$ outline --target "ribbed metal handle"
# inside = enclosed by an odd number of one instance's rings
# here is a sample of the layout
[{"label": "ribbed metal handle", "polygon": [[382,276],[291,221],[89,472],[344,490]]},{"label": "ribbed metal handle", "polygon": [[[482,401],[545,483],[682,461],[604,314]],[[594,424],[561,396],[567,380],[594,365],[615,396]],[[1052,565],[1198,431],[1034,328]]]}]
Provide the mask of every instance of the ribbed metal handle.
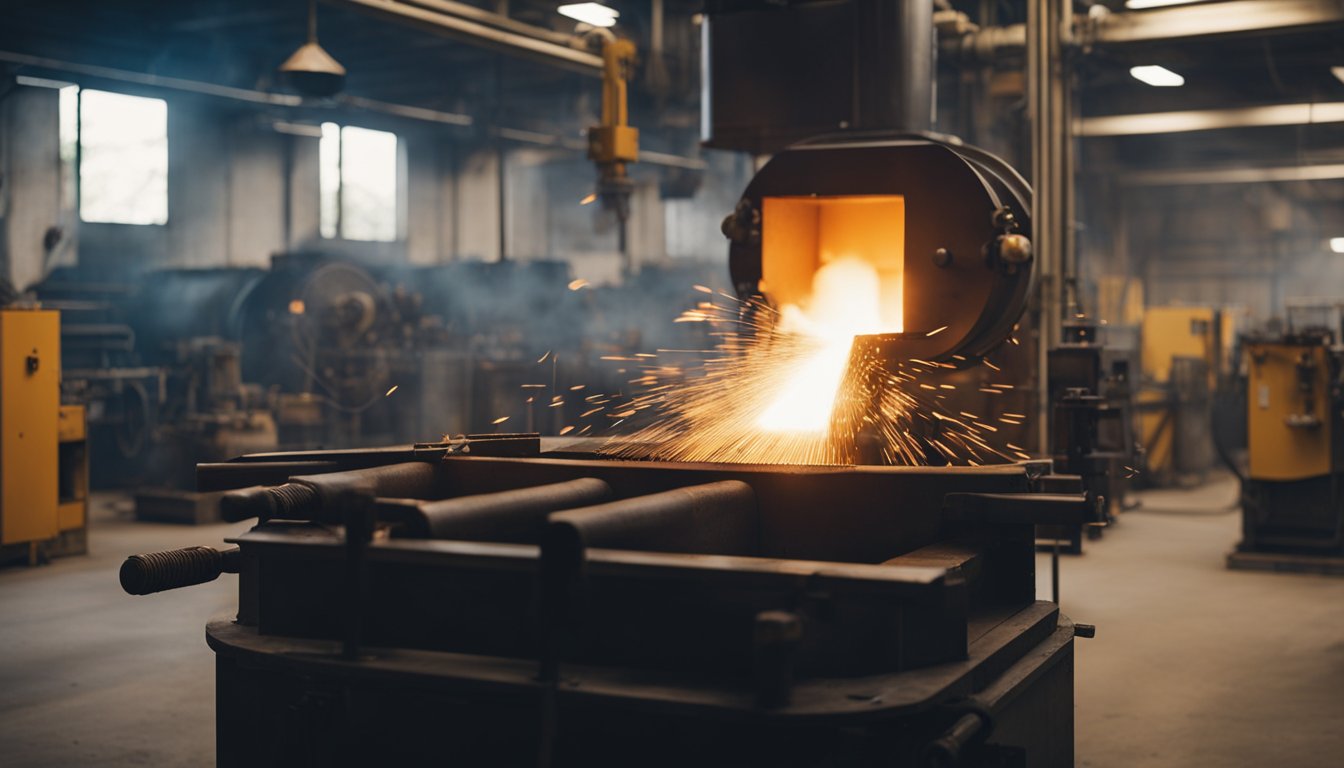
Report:
[{"label": "ribbed metal handle", "polygon": [[239,547],[234,547],[223,551],[204,546],[199,546],[159,552],[129,556],[120,569],[120,584],[129,595],[144,595],[212,581],[222,573],[238,571]]}]

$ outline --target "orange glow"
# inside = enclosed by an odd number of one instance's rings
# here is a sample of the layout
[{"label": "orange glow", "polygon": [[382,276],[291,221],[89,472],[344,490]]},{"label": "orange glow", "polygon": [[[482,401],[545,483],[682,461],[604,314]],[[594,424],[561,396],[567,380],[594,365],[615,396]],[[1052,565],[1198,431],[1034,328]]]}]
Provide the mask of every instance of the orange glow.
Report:
[{"label": "orange glow", "polygon": [[904,199],[900,196],[849,196],[822,198],[807,197],[765,198],[762,228],[763,288],[781,310],[780,332],[801,335],[817,342],[817,351],[792,370],[781,373],[782,387],[771,394],[769,404],[757,419],[756,426],[764,431],[824,433],[829,429],[835,400],[848,363],[854,336],[903,331]]},{"label": "orange glow", "polygon": [[300,299],[295,299],[289,302],[288,309],[289,313],[293,315],[302,315],[305,313],[306,309],[304,301]]},{"label": "orange glow", "polygon": [[791,304],[806,306],[814,288],[814,277],[822,267],[839,260],[856,260],[866,263],[876,272],[882,325],[887,332],[903,331],[903,292],[905,209],[903,195],[861,195],[824,197],[766,197],[763,201],[762,234],[762,287],[775,305],[781,307]]}]

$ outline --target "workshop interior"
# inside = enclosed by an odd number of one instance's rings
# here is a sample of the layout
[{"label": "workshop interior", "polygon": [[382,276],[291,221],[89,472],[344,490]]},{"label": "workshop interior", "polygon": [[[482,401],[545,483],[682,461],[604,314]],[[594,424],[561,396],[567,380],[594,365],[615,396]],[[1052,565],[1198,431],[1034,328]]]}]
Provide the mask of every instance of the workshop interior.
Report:
[{"label": "workshop interior", "polygon": [[1344,2],[1336,0],[319,0],[11,0],[0,5],[0,757],[5,766],[909,766],[921,768],[1336,765],[1344,751],[1344,86]]}]

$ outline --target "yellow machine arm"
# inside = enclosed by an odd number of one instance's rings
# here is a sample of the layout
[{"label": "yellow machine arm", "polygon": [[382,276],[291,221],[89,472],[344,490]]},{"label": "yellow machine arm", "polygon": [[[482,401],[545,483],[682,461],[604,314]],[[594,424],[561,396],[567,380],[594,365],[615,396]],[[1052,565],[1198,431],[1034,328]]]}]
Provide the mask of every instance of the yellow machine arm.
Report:
[{"label": "yellow machine arm", "polygon": [[605,208],[615,211],[622,222],[627,218],[629,201],[632,185],[627,173],[627,164],[638,161],[638,129],[628,125],[627,85],[636,56],[635,44],[629,40],[611,38],[603,40],[603,90],[601,124],[588,130],[588,156],[598,167],[598,194]]}]

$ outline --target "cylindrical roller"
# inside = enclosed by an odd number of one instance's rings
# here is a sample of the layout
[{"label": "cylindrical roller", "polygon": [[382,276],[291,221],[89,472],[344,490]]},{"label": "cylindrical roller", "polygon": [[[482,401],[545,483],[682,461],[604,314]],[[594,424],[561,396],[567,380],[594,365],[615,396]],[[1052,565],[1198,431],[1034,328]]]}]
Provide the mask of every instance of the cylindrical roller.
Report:
[{"label": "cylindrical roller", "polygon": [[197,480],[197,492],[226,491],[252,485],[280,484],[299,473],[312,474],[339,469],[339,464],[335,461],[312,460],[308,461],[279,461],[269,462],[251,461],[208,463],[196,464]]},{"label": "cylindrical roller", "polygon": [[265,520],[272,518],[321,521],[339,523],[338,519],[326,519],[324,512],[341,493],[357,488],[370,489],[374,495],[383,497],[424,498],[438,495],[436,467],[432,463],[415,461],[341,472],[293,477],[289,482],[279,486],[250,488],[224,494],[220,503],[221,517],[233,522],[255,517]]},{"label": "cylindrical roller", "polygon": [[544,546],[553,549],[552,555],[567,559],[563,551],[577,556],[585,548],[610,548],[698,554],[753,554],[757,547],[758,525],[755,497],[752,488],[743,481],[730,480],[689,487],[551,514]]},{"label": "cylindrical roller", "polygon": [[237,573],[239,569],[240,551],[237,546],[223,551],[204,546],[198,546],[174,550],[129,556],[120,569],[120,582],[125,592],[134,595],[144,595],[212,581],[222,573]]},{"label": "cylindrical roller", "polygon": [[540,540],[548,514],[557,511],[598,504],[610,498],[612,493],[606,482],[593,478],[581,478],[570,481],[484,494],[465,496],[417,505],[420,515],[414,515],[407,523],[406,531],[410,536],[457,540],[535,543]]},{"label": "cylindrical roller", "polygon": [[271,487],[258,486],[227,492],[220,499],[219,506],[221,518],[229,522],[238,522],[255,517],[263,521],[274,518],[287,519],[312,519],[318,504],[318,496],[314,489],[306,485],[291,482]]}]

